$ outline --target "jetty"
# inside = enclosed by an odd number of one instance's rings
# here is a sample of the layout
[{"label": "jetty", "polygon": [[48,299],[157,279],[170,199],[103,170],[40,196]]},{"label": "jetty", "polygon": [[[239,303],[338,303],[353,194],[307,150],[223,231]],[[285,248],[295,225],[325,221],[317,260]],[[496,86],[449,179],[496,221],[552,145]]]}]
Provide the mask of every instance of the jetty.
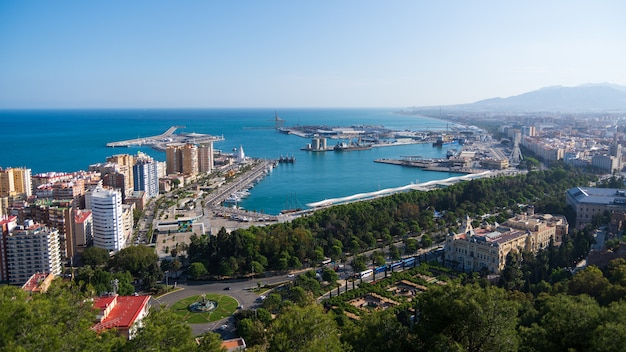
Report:
[{"label": "jetty", "polygon": [[206,134],[192,133],[187,133],[175,134],[176,130],[185,128],[185,126],[172,126],[162,134],[155,136],[145,137],[107,143],[106,146],[114,148],[116,147],[149,146],[158,150],[165,150],[169,144],[183,144],[187,143],[200,144],[221,141],[225,140],[223,136],[215,136]]}]

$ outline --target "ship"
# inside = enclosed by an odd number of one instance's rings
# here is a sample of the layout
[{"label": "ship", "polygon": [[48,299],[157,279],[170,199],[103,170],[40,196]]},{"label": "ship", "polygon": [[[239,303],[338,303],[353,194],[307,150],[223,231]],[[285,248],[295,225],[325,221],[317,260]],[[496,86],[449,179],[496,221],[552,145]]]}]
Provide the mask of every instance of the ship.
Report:
[{"label": "ship", "polygon": [[293,155],[290,157],[283,157],[282,154],[278,160],[279,163],[295,163],[296,159]]},{"label": "ship", "polygon": [[455,138],[456,139],[447,139],[443,137],[439,137],[432,145],[434,147],[444,147],[457,145],[459,144],[459,140]]},{"label": "ship", "polygon": [[357,143],[351,142],[353,141],[347,142],[340,142],[335,145],[333,149],[336,151],[348,151],[363,150],[367,150],[372,148],[372,144],[370,144],[362,143],[360,139]]}]

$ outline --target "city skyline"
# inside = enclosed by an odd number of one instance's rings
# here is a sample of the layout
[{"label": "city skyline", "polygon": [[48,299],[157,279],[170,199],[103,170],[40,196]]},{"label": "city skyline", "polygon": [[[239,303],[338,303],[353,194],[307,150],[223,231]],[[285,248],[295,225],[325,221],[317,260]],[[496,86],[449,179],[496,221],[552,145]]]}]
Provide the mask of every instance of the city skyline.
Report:
[{"label": "city skyline", "polygon": [[0,41],[5,49],[0,58],[0,109],[25,108],[94,108],[369,107],[395,107],[462,104],[495,97],[507,97],[553,85],[576,86],[587,83],[609,82],[626,86],[626,68],[622,63],[626,48],[622,37],[626,27],[620,16],[626,9],[626,4],[618,1],[583,2],[571,1],[504,3],[493,1],[469,2],[446,1],[440,3],[405,1],[383,3],[367,1],[296,3],[286,1],[221,3],[115,2],[85,4],[77,1],[28,3],[12,1],[0,4]]}]

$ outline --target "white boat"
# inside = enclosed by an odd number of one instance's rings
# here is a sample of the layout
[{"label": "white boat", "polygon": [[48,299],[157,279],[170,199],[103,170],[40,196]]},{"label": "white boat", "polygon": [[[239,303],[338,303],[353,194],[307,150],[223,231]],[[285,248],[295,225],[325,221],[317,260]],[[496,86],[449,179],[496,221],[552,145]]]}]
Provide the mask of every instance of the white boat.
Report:
[{"label": "white boat", "polygon": [[238,195],[234,194],[232,194],[224,200],[224,203],[236,203],[240,201],[241,201],[241,199]]}]

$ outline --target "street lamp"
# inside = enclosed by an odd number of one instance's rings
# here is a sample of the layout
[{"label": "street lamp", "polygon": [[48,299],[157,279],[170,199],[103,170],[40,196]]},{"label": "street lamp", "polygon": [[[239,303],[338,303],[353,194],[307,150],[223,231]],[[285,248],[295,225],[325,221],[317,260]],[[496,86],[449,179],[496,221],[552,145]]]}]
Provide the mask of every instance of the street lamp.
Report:
[{"label": "street lamp", "polygon": [[168,278],[169,270],[167,270],[163,273],[165,274],[166,286],[167,288],[168,284]]}]

